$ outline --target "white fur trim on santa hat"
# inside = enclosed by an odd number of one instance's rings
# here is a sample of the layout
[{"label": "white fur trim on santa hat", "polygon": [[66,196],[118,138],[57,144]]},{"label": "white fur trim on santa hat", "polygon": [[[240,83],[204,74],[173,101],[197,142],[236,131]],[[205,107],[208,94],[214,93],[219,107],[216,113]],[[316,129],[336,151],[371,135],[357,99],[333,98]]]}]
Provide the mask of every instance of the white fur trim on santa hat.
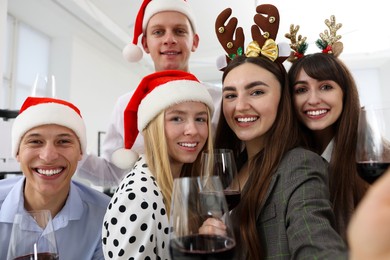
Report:
[{"label": "white fur trim on santa hat", "polygon": [[190,5],[184,0],[152,0],[147,6],[145,10],[142,26],[144,32],[146,28],[149,21],[152,16],[160,12],[167,11],[176,11],[181,13],[185,15],[189,19],[195,34],[196,32],[196,23],[195,16]]},{"label": "white fur trim on santa hat", "polygon": [[126,61],[131,62],[137,62],[141,60],[143,56],[143,52],[141,48],[138,46],[132,43],[130,43],[126,45],[122,52],[122,54]]},{"label": "white fur trim on santa hat", "polygon": [[31,129],[42,125],[55,124],[67,127],[75,132],[79,139],[82,152],[85,155],[87,143],[85,123],[78,113],[67,105],[56,103],[42,103],[31,106],[18,115],[13,122],[12,131],[12,153],[16,158],[19,148],[20,142],[25,133]]},{"label": "white fur trim on santa hat", "polygon": [[162,111],[171,106],[186,101],[198,101],[206,104],[210,109],[212,115],[214,108],[213,101],[209,93],[204,85],[196,81],[190,80],[174,80],[161,85],[157,87],[142,100],[138,108],[137,123],[139,132],[142,132],[149,122]]},{"label": "white fur trim on santa hat", "polygon": [[130,169],[133,167],[139,156],[135,151],[128,149],[121,148],[115,151],[114,151],[111,157],[111,162],[115,165],[121,169],[126,170]]}]

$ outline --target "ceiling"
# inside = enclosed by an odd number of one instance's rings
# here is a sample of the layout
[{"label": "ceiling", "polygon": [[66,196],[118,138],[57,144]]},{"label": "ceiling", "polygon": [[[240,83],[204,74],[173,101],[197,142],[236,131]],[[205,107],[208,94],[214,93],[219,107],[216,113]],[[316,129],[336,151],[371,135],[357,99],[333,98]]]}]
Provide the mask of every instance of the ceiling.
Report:
[{"label": "ceiling", "polygon": [[[378,0],[369,1],[357,0],[353,2],[345,0],[329,0],[325,1],[301,0],[290,1],[286,0],[274,0],[266,3],[271,3],[278,7],[281,20],[277,42],[288,41],[283,35],[288,32],[291,23],[301,25],[300,34],[308,37],[309,48],[307,53],[319,52],[314,43],[318,38],[319,33],[327,29],[324,20],[329,18],[332,14],[336,16],[336,22],[344,25],[337,33],[343,36],[341,40],[344,44],[344,53],[340,56],[354,66],[367,66],[367,64],[382,62],[390,58],[390,33],[382,33],[384,27],[390,25],[390,17],[385,6],[386,1]],[[199,49],[191,56],[190,65],[191,71],[197,75],[201,74],[206,78],[216,78],[212,74],[216,72],[215,60],[224,52],[214,33],[214,22],[217,15],[227,7],[232,7],[234,16],[238,17],[239,25],[243,27],[248,41],[250,33],[249,29],[252,24],[256,5],[263,2],[256,0],[187,0],[191,5],[195,13],[200,40]],[[142,0],[51,0],[62,6],[96,30],[119,48],[132,40],[134,21]],[[144,55],[144,62],[153,68],[150,57]]]}]

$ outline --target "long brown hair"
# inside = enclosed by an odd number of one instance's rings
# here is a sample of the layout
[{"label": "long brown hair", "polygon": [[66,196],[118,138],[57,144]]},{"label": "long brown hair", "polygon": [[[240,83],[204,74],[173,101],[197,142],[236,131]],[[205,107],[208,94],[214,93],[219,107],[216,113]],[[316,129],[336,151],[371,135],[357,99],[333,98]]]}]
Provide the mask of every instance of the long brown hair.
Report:
[{"label": "long brown hair", "polygon": [[[367,184],[358,177],[356,166],[355,158],[357,138],[357,130],[360,107],[359,97],[357,87],[352,75],[348,69],[342,61],[332,55],[320,53],[315,53],[304,57],[293,63],[288,73],[290,85],[290,95],[293,96],[293,86],[297,79],[299,73],[304,70],[308,76],[319,81],[327,80],[331,80],[335,82],[341,87],[343,94],[343,109],[340,116],[333,126],[334,133],[334,143],[332,155],[329,167],[330,197],[336,217],[337,230],[342,237],[346,239],[345,231],[352,213],[363,196],[367,188]],[[299,123],[304,144],[307,148],[320,154],[321,151],[316,150],[316,141],[313,132],[302,123]]]},{"label": "long brown hair", "polygon": [[[233,69],[245,63],[250,63],[270,71],[277,79],[280,83],[281,89],[281,99],[279,103],[276,119],[270,130],[266,133],[267,137],[265,143],[264,149],[248,161],[248,171],[250,175],[245,187],[246,193],[243,193],[239,205],[233,210],[232,214],[240,214],[240,237],[242,245],[246,247],[245,251],[248,259],[259,259],[264,258],[265,252],[265,248],[261,238],[258,233],[256,227],[256,217],[264,205],[267,192],[273,175],[276,171],[285,153],[290,150],[298,144],[298,134],[297,121],[294,119],[292,111],[292,100],[289,95],[288,87],[287,74],[284,68],[281,64],[274,62],[262,57],[254,57],[238,56],[230,62],[224,71],[222,80],[224,80],[227,74]],[[228,125],[223,115],[223,109],[221,109],[221,114],[218,125],[216,135],[215,147],[233,149],[236,161],[240,162],[240,157],[245,156],[243,149],[244,144],[234,133]]]},{"label": "long brown hair", "polygon": [[[165,133],[164,121],[165,115],[165,109],[151,121],[143,131],[145,146],[146,161],[160,188],[164,199],[164,203],[169,216],[171,202],[171,198],[173,186],[173,179],[171,171],[169,155],[168,154],[168,148]],[[181,170],[181,177],[188,176],[199,176],[200,170],[200,154],[204,151],[213,149],[212,135],[211,118],[210,110],[207,106],[208,122],[208,139],[194,163],[190,163],[184,164]]]}]

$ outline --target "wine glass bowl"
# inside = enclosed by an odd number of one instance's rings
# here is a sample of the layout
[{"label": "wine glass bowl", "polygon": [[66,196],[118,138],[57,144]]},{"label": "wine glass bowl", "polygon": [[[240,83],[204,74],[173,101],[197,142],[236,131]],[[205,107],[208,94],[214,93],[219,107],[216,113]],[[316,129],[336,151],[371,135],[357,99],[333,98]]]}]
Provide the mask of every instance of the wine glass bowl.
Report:
[{"label": "wine glass bowl", "polygon": [[[218,176],[212,176],[208,177],[188,177],[175,179],[173,188],[170,221],[170,253],[173,260],[199,259],[230,259],[234,253],[235,241],[227,206],[221,183]],[[222,234],[217,232],[202,232],[202,228],[204,224],[210,217],[223,223],[226,228]]]},{"label": "wine glass bowl", "polygon": [[202,170],[202,176],[209,176],[214,175],[219,176],[222,183],[223,188],[227,203],[230,210],[234,209],[240,201],[241,197],[241,189],[236,166],[232,149],[215,149],[211,151],[204,151],[201,158]]},{"label": "wine glass bowl", "polygon": [[359,119],[356,154],[357,170],[361,178],[362,178],[370,184],[374,182],[384,173],[390,164],[390,107],[382,107],[380,108],[374,107],[361,108]]},{"label": "wine glass bowl", "polygon": [[34,83],[32,87],[31,96],[53,97],[57,96],[56,95],[56,85],[55,76],[51,74],[51,77],[44,76],[46,75],[37,74],[35,78]]},{"label": "wine glass bowl", "polygon": [[37,211],[32,211],[21,213],[15,215],[14,221],[11,233],[10,241],[7,260],[57,260],[59,259],[54,231],[50,211],[46,210],[41,210]]}]

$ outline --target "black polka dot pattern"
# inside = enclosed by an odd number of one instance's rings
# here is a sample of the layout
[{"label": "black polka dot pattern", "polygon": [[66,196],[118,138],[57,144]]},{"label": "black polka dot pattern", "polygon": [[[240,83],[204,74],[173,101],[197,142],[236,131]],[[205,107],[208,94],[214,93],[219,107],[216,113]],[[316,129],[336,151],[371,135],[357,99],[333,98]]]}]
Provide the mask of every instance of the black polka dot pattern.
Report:
[{"label": "black polka dot pattern", "polygon": [[162,195],[159,188],[146,163],[142,155],[129,174],[121,182],[111,200],[106,212],[102,228],[103,253],[106,259],[170,259],[167,245],[169,240],[169,223]]}]

